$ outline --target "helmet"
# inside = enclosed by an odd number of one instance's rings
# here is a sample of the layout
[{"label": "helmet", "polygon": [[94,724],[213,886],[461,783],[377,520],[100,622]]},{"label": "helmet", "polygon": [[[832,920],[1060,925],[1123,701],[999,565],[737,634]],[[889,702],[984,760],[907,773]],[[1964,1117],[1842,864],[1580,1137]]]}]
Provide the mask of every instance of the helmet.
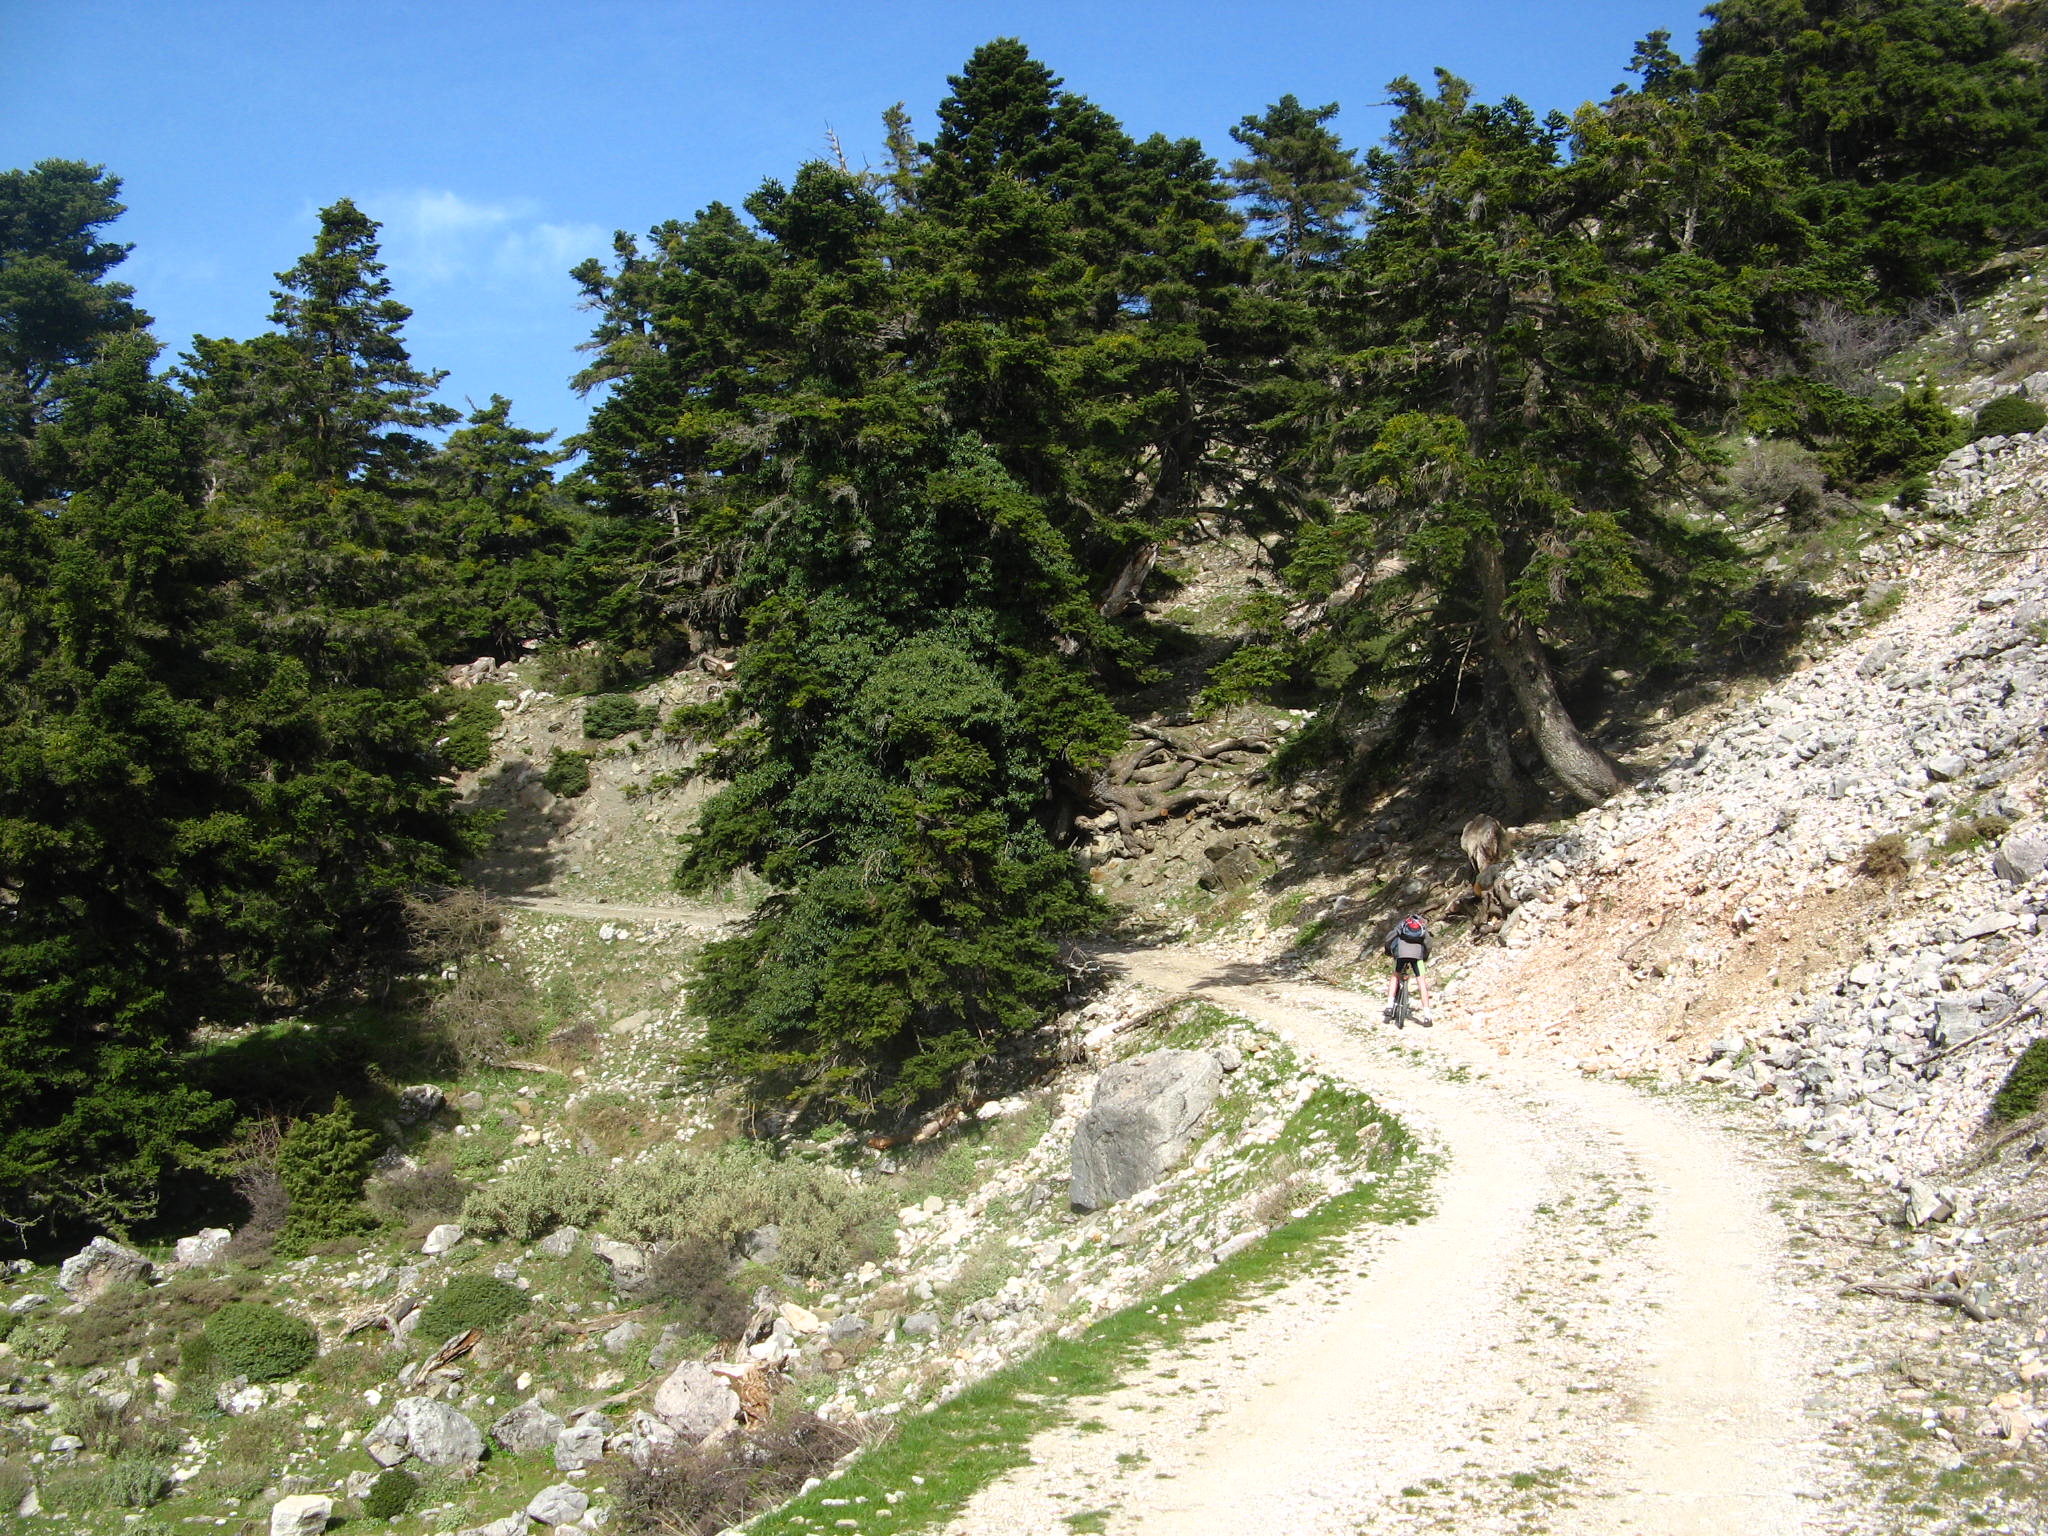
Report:
[{"label": "helmet", "polygon": [[1418,934],[1424,931],[1425,926],[1420,916],[1410,915],[1402,925],[1403,930],[1412,934]]}]

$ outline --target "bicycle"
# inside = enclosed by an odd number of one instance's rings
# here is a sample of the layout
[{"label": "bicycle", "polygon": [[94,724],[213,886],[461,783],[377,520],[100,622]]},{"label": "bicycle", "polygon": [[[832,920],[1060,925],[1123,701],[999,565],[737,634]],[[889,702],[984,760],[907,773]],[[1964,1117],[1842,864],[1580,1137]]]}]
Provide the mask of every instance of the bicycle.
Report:
[{"label": "bicycle", "polygon": [[1404,968],[1397,968],[1397,972],[1392,1010],[1392,1022],[1397,1029],[1403,1029],[1413,1014],[1410,997],[1411,972]]}]

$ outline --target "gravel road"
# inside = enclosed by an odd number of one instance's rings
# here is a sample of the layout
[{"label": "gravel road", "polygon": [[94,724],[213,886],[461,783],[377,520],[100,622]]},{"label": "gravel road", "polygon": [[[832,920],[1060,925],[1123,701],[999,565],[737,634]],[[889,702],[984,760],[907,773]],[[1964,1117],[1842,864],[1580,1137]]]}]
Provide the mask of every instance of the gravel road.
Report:
[{"label": "gravel road", "polygon": [[1769,1148],[1731,1133],[1688,1105],[1523,1060],[1505,1061],[1453,1025],[1394,1041],[1369,1000],[1317,984],[1280,981],[1183,950],[1142,950],[1113,958],[1134,977],[1169,991],[1195,991],[1285,1032],[1305,1055],[1396,1109],[1442,1158],[1433,1214],[1413,1225],[1360,1232],[1338,1263],[1266,1297],[1033,1444],[1034,1462],[989,1486],[949,1529],[963,1536],[1092,1530],[1160,1536],[1444,1530],[1781,1535],[1837,1529],[1815,1390],[1841,1349],[1828,1296],[1796,1279],[1771,1202],[1791,1173]]}]

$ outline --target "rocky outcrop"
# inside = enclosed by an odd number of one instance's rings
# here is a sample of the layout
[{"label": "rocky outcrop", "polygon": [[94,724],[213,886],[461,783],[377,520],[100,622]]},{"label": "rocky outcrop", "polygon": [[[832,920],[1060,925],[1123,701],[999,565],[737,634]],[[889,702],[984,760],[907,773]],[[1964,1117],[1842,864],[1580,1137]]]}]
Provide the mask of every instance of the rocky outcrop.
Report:
[{"label": "rocky outcrop", "polygon": [[90,1301],[115,1284],[145,1284],[154,1274],[154,1264],[142,1253],[102,1237],[95,1237],[83,1250],[64,1262],[60,1269],[59,1286],[76,1301]]},{"label": "rocky outcrop", "polygon": [[1076,1209],[1091,1211],[1122,1201],[1153,1185],[1184,1156],[1193,1134],[1219,1093],[1224,1069],[1214,1052],[1160,1049],[1106,1069],[1099,1078],[1091,1106],[1074,1129],[1069,1200]]},{"label": "rocky outcrop", "polygon": [[729,1382],[701,1362],[689,1360],[676,1368],[657,1390],[653,1403],[653,1412],[660,1420],[691,1439],[699,1442],[729,1426],[739,1415],[740,1403]]},{"label": "rocky outcrop", "polygon": [[404,1398],[371,1430],[364,1443],[369,1454],[382,1465],[392,1466],[412,1456],[431,1466],[465,1466],[479,1461],[484,1453],[483,1435],[468,1417],[450,1405],[422,1397]]}]

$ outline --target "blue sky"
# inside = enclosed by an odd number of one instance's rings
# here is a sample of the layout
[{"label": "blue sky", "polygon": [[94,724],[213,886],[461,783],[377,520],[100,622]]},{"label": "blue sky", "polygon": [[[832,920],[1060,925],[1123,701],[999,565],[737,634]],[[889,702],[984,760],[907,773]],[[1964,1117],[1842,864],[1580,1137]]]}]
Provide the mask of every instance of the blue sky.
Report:
[{"label": "blue sky", "polygon": [[1546,110],[1600,97],[1621,79],[1634,40],[1662,26],[1690,53],[1699,4],[1606,0],[1554,3],[1274,0],[1258,4],[1097,0],[1012,5],[991,0],[721,4],[664,0],[0,0],[0,169],[58,156],[101,163],[123,178],[129,211],[115,231],[137,248],[123,270],[174,352],[195,333],[243,337],[265,329],[273,276],[310,246],[318,207],[348,195],[381,221],[395,294],[416,311],[407,334],[417,363],[450,371],[444,394],[455,404],[507,393],[522,425],[575,431],[589,408],[567,385],[590,325],[566,271],[584,256],[607,254],[614,229],[641,230],[719,199],[735,204],[761,182],[824,152],[829,127],[855,163],[879,158],[880,112],[900,99],[927,136],[947,79],[981,41],[1013,35],[1137,135],[1193,136],[1227,162],[1230,126],[1286,93],[1346,107],[1338,128],[1356,145],[1378,137],[1384,84],[1443,65],[1471,80],[1485,99],[1513,93]]}]

